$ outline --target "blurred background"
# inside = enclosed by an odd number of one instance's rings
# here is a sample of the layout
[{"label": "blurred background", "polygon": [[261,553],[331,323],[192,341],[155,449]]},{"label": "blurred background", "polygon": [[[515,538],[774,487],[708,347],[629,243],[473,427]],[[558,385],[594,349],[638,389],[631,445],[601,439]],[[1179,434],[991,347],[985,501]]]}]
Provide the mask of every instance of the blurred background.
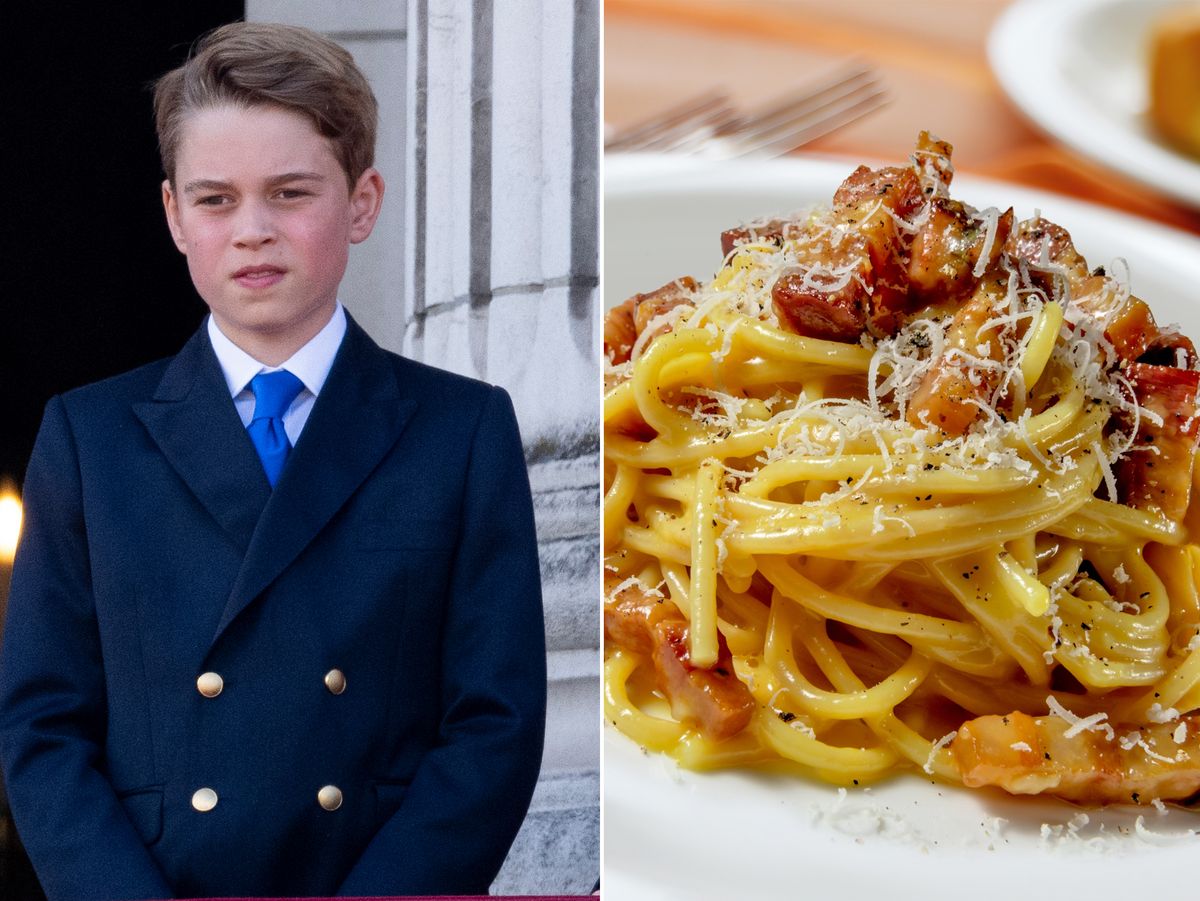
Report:
[{"label": "blurred background", "polygon": [[[607,0],[605,7],[605,127],[608,140],[708,91],[724,94],[738,113],[755,111],[807,88],[815,90],[859,69],[882,93],[882,102],[865,101],[827,134],[812,136],[797,153],[893,163],[905,161],[919,130],[927,128],[953,144],[956,170],[1072,195],[1200,234],[1200,165],[1158,135],[1144,112],[1151,61],[1146,43],[1156,18],[1168,7],[1198,7],[1175,0],[912,0],[857,0],[839,5],[812,0]],[[1200,68],[1200,44],[1193,35],[1180,51]],[[867,98],[864,91],[841,98],[846,106]]]}]

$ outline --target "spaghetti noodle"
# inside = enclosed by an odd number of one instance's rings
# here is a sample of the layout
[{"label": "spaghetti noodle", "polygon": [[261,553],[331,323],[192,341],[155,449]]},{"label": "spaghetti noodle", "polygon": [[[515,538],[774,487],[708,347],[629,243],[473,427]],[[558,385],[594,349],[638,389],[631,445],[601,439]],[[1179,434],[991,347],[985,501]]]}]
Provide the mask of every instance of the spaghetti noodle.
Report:
[{"label": "spaghetti noodle", "polygon": [[725,232],[723,265],[709,283],[681,279],[612,310],[606,322],[605,471],[606,716],[629,738],[696,768],[783,762],[836,784],[869,781],[909,766],[969,786],[997,785],[1015,793],[1045,792],[1085,803],[1184,801],[1200,788],[1200,547],[1192,543],[1200,515],[1192,496],[1200,375],[1191,341],[1157,324],[1122,272],[1090,269],[1063,229],[1039,217],[1017,222],[1011,210],[976,210],[950,198],[950,147],[922,133],[910,166],[853,172],[826,208]]}]

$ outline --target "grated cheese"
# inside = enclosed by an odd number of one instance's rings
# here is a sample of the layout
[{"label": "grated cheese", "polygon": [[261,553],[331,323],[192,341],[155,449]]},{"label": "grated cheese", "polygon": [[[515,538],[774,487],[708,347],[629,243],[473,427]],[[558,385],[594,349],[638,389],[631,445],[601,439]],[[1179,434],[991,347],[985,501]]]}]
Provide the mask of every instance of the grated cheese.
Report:
[{"label": "grated cheese", "polygon": [[979,258],[973,270],[974,277],[979,278],[984,275],[996,237],[998,222],[1000,214],[998,209],[993,207],[974,213],[974,218],[985,223],[985,239],[979,253]]},{"label": "grated cheese", "polygon": [[1106,721],[1108,716],[1105,711],[1082,718],[1067,709],[1052,695],[1048,695],[1046,701],[1049,713],[1060,718],[1070,724],[1068,729],[1063,733],[1063,737],[1069,739],[1083,731],[1103,732],[1108,740],[1113,740],[1115,733],[1113,729]]},{"label": "grated cheese", "polygon": [[1159,763],[1171,764],[1185,761],[1189,758],[1185,751],[1179,750],[1172,758],[1158,753],[1148,745],[1139,730],[1119,737],[1118,743],[1123,750],[1129,751],[1138,746],[1146,756]]},{"label": "grated cheese", "polygon": [[1161,724],[1172,722],[1178,719],[1180,715],[1179,711],[1173,707],[1166,708],[1164,709],[1160,703],[1154,702],[1147,710],[1147,719],[1151,722]]},{"label": "grated cheese", "polygon": [[938,752],[943,748],[949,745],[957,736],[957,731],[947,733],[932,744],[930,752],[925,763],[922,768],[927,774],[932,775],[935,773],[933,764]]},{"label": "grated cheese", "polygon": [[724,361],[728,356],[732,348],[732,341],[740,325],[742,320],[735,320],[726,327],[721,348],[714,355],[715,360],[720,361]]},{"label": "grated cheese", "polygon": [[684,317],[694,312],[694,308],[686,303],[680,304],[665,312],[652,317],[637,338],[631,352],[630,359],[631,363],[639,359],[650,342],[660,331],[671,328]]},{"label": "grated cheese", "polygon": [[659,583],[659,587],[649,587],[644,584],[638,576],[634,575],[627,578],[614,587],[614,588],[607,596],[607,603],[614,603],[618,595],[629,588],[636,586],[646,595],[665,599],[665,595],[661,592],[660,587],[665,584],[665,581]]},{"label": "grated cheese", "polygon": [[681,393],[702,398],[711,398],[720,406],[720,413],[706,412],[701,405],[690,410],[691,417],[697,421],[718,428],[736,429],[740,427],[742,414],[749,398],[739,397],[711,388],[700,388],[686,386],[681,389]]},{"label": "grated cheese", "polygon": [[1147,842],[1158,845],[1169,845],[1178,842],[1180,838],[1192,838],[1194,834],[1189,831],[1179,834],[1166,834],[1152,831],[1145,826],[1144,815],[1138,815],[1135,821],[1134,830],[1137,837]]},{"label": "grated cheese", "polygon": [[1108,499],[1116,504],[1119,500],[1115,477],[1110,465],[1108,457],[1098,441],[1092,443],[1091,447],[1096,457],[1100,464],[1104,483],[1108,494]]},{"label": "grated cheese", "polygon": [[884,531],[886,522],[897,522],[908,530],[910,537],[916,537],[916,530],[909,522],[901,517],[886,514],[883,505],[881,504],[874,507],[872,534],[877,534]]},{"label": "grated cheese", "polygon": [[[788,726],[800,732],[809,738],[815,739],[817,737],[815,732],[801,716],[794,716],[786,722]],[[786,686],[781,686],[773,692],[766,705],[774,714],[779,715],[788,712],[778,705],[778,698],[789,691]]]},{"label": "grated cheese", "polygon": [[1116,613],[1130,613],[1136,616],[1141,613],[1140,607],[1136,604],[1131,602],[1120,602],[1108,597],[1102,599],[1103,605],[1108,609]]},{"label": "grated cheese", "polygon": [[1045,615],[1050,615],[1050,635],[1051,641],[1050,648],[1043,652],[1043,659],[1048,665],[1054,663],[1056,651],[1063,643],[1061,629],[1064,623],[1058,612],[1057,598],[1064,591],[1060,588],[1051,589],[1051,599]]}]

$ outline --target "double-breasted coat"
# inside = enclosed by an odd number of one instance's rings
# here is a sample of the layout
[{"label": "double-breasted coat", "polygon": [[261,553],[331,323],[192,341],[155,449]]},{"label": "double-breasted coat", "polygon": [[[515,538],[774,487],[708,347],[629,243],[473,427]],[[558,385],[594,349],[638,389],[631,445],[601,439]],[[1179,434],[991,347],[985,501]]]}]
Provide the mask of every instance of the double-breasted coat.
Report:
[{"label": "double-breasted coat", "polygon": [[50,899],[263,895],[482,893],[488,889],[525,814],[539,769],[545,713],[545,662],[537,554],[528,480],[512,407],[504,391],[383,352],[351,319],[332,369],[276,487],[270,490],[203,327],[175,357],[55,398],[49,402],[24,484],[26,518],[16,560],[0,662],[0,753],[16,826]]}]

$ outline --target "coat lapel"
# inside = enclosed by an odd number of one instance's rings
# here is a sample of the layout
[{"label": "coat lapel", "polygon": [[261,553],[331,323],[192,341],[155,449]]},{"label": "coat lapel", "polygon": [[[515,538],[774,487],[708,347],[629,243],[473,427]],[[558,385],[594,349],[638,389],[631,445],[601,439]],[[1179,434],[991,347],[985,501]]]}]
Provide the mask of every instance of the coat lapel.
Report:
[{"label": "coat lapel", "polygon": [[170,363],[151,401],[134,404],[133,409],[163,454],[204,507],[244,553],[248,547],[271,491],[259,460],[241,422],[203,325]]},{"label": "coat lapel", "polygon": [[348,315],[347,331],[321,393],[254,530],[242,566],[215,634],[214,643],[234,618],[283,572],[347,501],[392,448],[416,406],[415,400],[402,399],[394,368],[387,356]]}]

